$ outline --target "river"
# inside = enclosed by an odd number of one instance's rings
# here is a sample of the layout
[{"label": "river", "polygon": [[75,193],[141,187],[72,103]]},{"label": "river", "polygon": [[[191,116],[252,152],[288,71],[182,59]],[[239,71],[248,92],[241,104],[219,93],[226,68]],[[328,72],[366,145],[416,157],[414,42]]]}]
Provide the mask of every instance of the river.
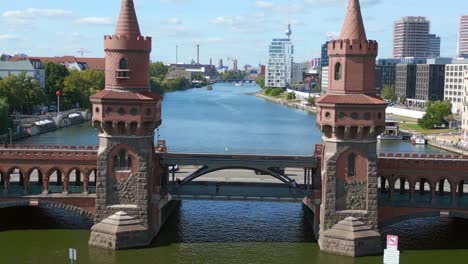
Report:
[{"label": "river", "polygon": [[[355,259],[321,253],[313,236],[310,212],[300,204],[289,203],[184,201],[170,218],[150,248],[121,251],[117,252],[87,247],[92,221],[55,209],[25,208],[0,209],[0,263],[67,263],[69,246],[78,249],[78,263],[133,263],[282,263],[337,263],[352,264],[382,263],[382,256]],[[315,115],[268,102],[245,93],[256,91],[255,86],[237,87],[230,85],[215,85],[213,91],[198,89],[166,94],[163,106],[163,123],[159,132],[161,138],[167,140],[170,151],[245,153],[282,154],[311,154],[316,143],[321,143],[321,135],[315,125]],[[383,229],[382,233],[399,235],[401,240],[402,258],[401,263],[465,263],[468,258],[468,221],[457,219],[424,218],[400,223]],[[27,139],[20,143],[39,144],[97,145],[97,132],[87,124],[69,128]],[[379,151],[390,152],[439,152],[429,147],[421,146],[416,148],[407,142],[386,142],[379,145]]]}]

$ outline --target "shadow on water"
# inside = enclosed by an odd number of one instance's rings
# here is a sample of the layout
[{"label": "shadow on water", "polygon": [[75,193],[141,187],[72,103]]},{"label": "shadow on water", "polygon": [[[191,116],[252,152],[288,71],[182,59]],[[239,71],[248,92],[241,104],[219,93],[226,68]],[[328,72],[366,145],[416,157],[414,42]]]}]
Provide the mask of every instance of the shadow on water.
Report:
[{"label": "shadow on water", "polygon": [[152,247],[165,246],[169,244],[190,243],[253,243],[262,242],[273,243],[316,242],[313,231],[313,226],[309,218],[313,219],[313,213],[299,203],[241,202],[229,202],[230,206],[226,209],[226,202],[214,201],[182,201],[175,209],[153,243]]},{"label": "shadow on water", "polygon": [[387,234],[398,235],[399,237],[401,250],[437,250],[460,249],[468,249],[468,240],[467,236],[468,232],[468,219],[431,217],[415,219],[405,221],[386,227],[382,228],[383,240]]},{"label": "shadow on water", "polygon": [[24,207],[14,207],[10,208],[6,208],[0,209],[0,231],[19,230],[32,230],[55,229],[90,229],[93,223],[92,219],[87,218],[78,214],[55,208]]}]

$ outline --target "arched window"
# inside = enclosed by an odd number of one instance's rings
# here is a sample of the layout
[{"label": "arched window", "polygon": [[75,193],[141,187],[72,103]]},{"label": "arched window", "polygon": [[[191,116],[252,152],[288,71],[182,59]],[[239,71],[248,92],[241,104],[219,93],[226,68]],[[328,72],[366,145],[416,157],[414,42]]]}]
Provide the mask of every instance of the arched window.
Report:
[{"label": "arched window", "polygon": [[355,176],[355,160],[356,158],[354,153],[351,153],[348,157],[348,176],[351,177]]},{"label": "arched window", "polygon": [[129,70],[128,61],[126,58],[122,58],[119,63],[119,68],[117,71],[117,78],[121,79],[125,79],[129,78]]},{"label": "arched window", "polygon": [[342,68],[340,63],[338,63],[340,62],[336,63],[335,67],[335,71],[334,74],[335,80],[341,80],[342,76]]},{"label": "arched window", "polygon": [[132,159],[131,157],[126,150],[120,150],[116,156],[115,155],[113,159],[114,163],[114,171],[130,171],[132,166]]}]

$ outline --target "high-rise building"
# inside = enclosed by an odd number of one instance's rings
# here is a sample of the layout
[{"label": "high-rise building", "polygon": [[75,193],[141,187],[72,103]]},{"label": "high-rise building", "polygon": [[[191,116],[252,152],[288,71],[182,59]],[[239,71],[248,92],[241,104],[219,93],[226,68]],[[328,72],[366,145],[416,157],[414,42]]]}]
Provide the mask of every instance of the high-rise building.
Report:
[{"label": "high-rise building", "polygon": [[321,68],[326,67],[329,65],[328,48],[328,40],[326,43],[322,44],[321,49]]},{"label": "high-rise building", "polygon": [[416,67],[416,91],[415,98],[416,100],[425,101],[429,100],[432,101],[440,101],[444,99],[444,93],[445,65],[431,64],[418,64]]},{"label": "high-rise building", "polygon": [[267,87],[279,87],[284,88],[291,84],[292,76],[292,67],[293,61],[294,47],[289,37],[291,35],[290,28],[287,34],[288,38],[277,39],[273,39],[269,47],[269,57],[266,69],[265,83]]},{"label": "high-rise building", "polygon": [[223,59],[219,59],[218,68],[218,69],[222,69],[224,67],[223,63]]},{"label": "high-rise building", "polygon": [[431,58],[435,58],[440,57],[441,40],[440,36],[438,36],[434,34],[429,34],[428,41],[428,53],[427,57]]},{"label": "high-rise building", "polygon": [[415,17],[411,16],[409,17],[405,17],[401,20],[394,23],[394,41],[393,54],[394,58],[415,57],[426,57],[428,52],[430,22],[424,17]]},{"label": "high-rise building", "polygon": [[463,61],[454,61],[453,64],[447,64],[445,70],[445,79],[444,100],[449,100],[452,104],[452,112],[456,113],[460,113],[463,109],[463,102],[465,97],[464,78],[464,71],[468,70],[468,59]]},{"label": "high-rise building", "polygon": [[459,56],[468,56],[468,15],[465,15],[460,17],[460,28],[459,35],[458,52]]}]

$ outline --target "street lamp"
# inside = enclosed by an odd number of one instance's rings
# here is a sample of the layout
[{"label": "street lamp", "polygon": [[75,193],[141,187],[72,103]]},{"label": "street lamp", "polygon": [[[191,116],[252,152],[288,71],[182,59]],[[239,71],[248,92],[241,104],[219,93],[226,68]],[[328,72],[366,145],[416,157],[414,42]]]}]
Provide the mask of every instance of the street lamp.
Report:
[{"label": "street lamp", "polygon": [[10,145],[12,145],[12,129],[10,128],[8,128],[9,132],[10,140]]},{"label": "street lamp", "polygon": [[62,92],[59,90],[56,91],[57,101],[57,117],[59,116],[60,110],[60,96],[62,96]]}]

